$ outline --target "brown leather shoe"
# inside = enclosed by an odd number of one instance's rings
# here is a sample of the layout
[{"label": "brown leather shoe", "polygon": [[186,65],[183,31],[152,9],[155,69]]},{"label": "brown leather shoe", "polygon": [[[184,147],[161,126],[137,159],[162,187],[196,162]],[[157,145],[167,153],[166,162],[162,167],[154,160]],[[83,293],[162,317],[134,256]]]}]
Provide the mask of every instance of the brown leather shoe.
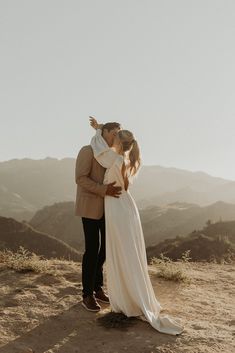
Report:
[{"label": "brown leather shoe", "polygon": [[101,302],[105,303],[107,303],[105,304],[110,303],[109,300],[108,296],[104,293],[103,289],[99,289],[95,294],[95,298]]},{"label": "brown leather shoe", "polygon": [[90,295],[84,298],[83,299],[82,304],[88,311],[92,311],[95,312],[100,311],[101,307],[97,302],[94,296],[95,295]]}]

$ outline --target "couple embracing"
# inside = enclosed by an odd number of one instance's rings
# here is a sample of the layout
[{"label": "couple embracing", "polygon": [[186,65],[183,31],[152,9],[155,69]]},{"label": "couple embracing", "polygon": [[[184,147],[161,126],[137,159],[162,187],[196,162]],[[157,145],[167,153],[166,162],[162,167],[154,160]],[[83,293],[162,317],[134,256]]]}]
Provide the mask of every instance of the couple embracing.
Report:
[{"label": "couple embracing", "polygon": [[[136,317],[147,322],[159,332],[175,335],[180,334],[183,330],[182,324],[167,315],[160,315],[162,308],[156,297],[149,277],[145,243],[139,213],[135,202],[129,191],[129,186],[133,181],[139,170],[141,163],[139,146],[132,132],[121,129],[120,124],[113,122],[99,125],[95,118],[90,117],[90,124],[96,131],[89,145],[82,147],[77,156],[75,175],[77,189],[75,215],[82,217],[85,240],[85,250],[82,261],[82,274],[83,296],[82,305],[89,311],[99,311],[101,308],[98,301],[110,304],[112,312],[122,313],[129,317]],[[103,265],[106,260],[107,296],[103,289]]]}]

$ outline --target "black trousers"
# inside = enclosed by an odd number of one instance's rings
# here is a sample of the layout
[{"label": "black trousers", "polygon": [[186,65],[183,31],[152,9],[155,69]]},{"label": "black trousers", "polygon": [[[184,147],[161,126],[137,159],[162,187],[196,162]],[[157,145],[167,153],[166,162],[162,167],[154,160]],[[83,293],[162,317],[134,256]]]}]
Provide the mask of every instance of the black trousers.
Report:
[{"label": "black trousers", "polygon": [[103,214],[103,217],[98,220],[87,218],[82,217],[82,221],[83,225],[85,240],[85,251],[83,255],[82,264],[82,272],[83,298],[89,295],[93,295],[93,291],[97,291],[99,289],[103,286],[103,265],[105,261],[106,254],[105,253],[105,218]]}]

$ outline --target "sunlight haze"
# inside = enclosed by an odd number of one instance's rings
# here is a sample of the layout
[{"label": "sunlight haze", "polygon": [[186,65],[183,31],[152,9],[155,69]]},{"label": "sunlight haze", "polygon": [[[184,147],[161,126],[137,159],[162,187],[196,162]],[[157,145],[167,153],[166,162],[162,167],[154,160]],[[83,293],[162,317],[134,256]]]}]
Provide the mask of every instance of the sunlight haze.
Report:
[{"label": "sunlight haze", "polygon": [[0,117],[1,121],[0,138],[1,142],[0,161],[18,158],[42,159],[49,156],[57,158],[76,157],[80,147],[89,143],[93,132],[89,125],[89,115],[95,116],[99,122],[116,121],[121,123],[122,127],[132,130],[140,143],[144,164],[180,168],[192,171],[203,171],[211,175],[235,180],[234,152],[235,148],[235,44],[235,2],[226,0],[187,0],[145,1],[127,0],[73,1],[69,0],[11,1],[1,0],[0,5]]}]

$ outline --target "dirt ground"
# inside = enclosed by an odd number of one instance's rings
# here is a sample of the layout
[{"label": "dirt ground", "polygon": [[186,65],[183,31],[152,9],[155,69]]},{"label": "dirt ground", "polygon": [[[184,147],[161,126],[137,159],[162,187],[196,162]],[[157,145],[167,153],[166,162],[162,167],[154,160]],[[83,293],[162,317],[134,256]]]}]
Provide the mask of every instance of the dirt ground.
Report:
[{"label": "dirt ground", "polygon": [[[154,266],[149,266],[149,272],[156,296],[164,308],[164,312],[180,320],[186,329],[180,336],[173,336],[159,333],[147,322],[135,319],[133,325],[124,329],[116,328],[104,328],[97,319],[110,313],[110,305],[101,303],[102,309],[99,313],[88,312],[81,304],[82,296],[81,271],[81,264],[70,262],[55,260],[51,262],[51,268],[55,269],[56,275],[31,273],[18,273],[13,270],[0,268],[0,353],[103,353],[116,353],[120,352],[137,353],[182,353],[186,352],[195,353],[232,353],[235,349],[235,270],[234,265],[224,265],[200,263],[193,263],[187,271],[191,279],[191,284],[167,281],[158,277]],[[105,269],[104,265],[104,276],[106,282]]]}]

